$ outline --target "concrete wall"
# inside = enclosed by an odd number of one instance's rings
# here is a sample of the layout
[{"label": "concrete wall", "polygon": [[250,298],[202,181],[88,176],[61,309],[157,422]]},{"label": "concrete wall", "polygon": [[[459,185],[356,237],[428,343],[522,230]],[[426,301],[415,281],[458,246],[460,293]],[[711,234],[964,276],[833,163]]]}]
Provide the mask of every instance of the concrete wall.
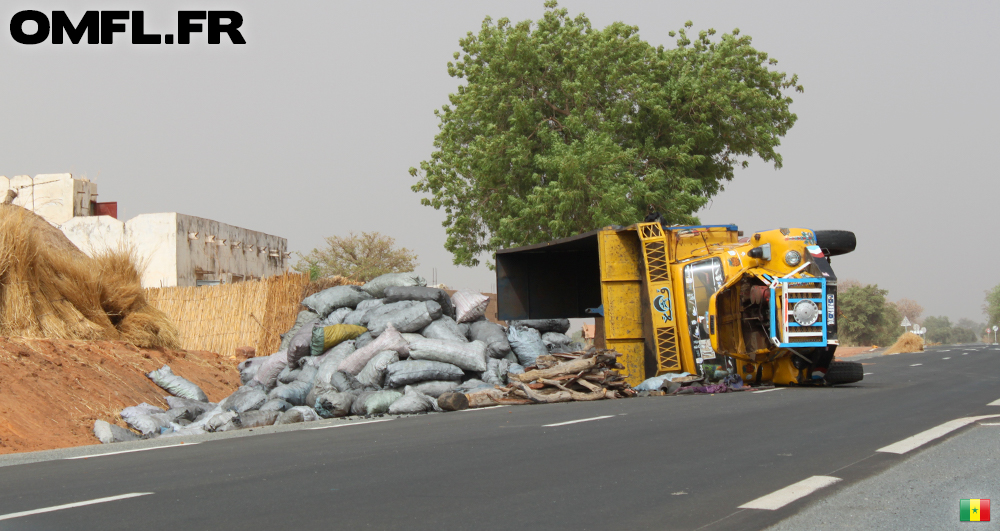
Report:
[{"label": "concrete wall", "polygon": [[195,286],[198,280],[229,283],[283,274],[287,269],[287,239],[194,216],[177,214],[176,232],[178,273],[176,286]]},{"label": "concrete wall", "polygon": [[90,203],[97,200],[97,184],[85,179],[74,179],[71,174],[42,174],[32,177],[25,175],[10,177],[0,176],[0,189],[15,189],[19,195],[13,203],[33,211],[54,225],[59,226],[76,216],[90,216]]},{"label": "concrete wall", "polygon": [[141,214],[124,223],[107,216],[75,217],[59,227],[75,245],[90,256],[104,250],[114,250],[122,246],[133,247],[144,266],[142,282],[144,287],[181,287],[196,286],[199,281],[230,283],[283,274],[287,269],[288,260],[286,239],[202,218],[175,213]]}]

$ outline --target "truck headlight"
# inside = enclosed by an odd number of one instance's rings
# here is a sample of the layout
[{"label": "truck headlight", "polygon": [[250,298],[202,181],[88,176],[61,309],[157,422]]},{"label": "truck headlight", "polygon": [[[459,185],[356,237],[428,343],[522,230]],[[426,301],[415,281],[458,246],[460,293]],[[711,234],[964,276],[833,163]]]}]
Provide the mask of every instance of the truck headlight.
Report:
[{"label": "truck headlight", "polygon": [[797,266],[801,261],[801,255],[798,251],[794,250],[789,250],[785,255],[784,260],[787,265],[793,267]]},{"label": "truck headlight", "polygon": [[818,319],[820,313],[817,305],[813,302],[809,300],[801,300],[794,305],[792,312],[793,317],[801,326],[809,326],[815,323]]}]

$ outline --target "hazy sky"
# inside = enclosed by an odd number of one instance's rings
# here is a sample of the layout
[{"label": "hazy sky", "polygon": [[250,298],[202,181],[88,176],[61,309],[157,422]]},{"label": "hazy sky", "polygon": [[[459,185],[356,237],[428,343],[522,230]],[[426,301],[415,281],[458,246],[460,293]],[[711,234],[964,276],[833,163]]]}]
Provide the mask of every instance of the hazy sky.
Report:
[{"label": "hazy sky", "polygon": [[[488,269],[456,268],[444,248],[443,213],[420,205],[407,170],[429,156],[438,124],[432,113],[458,85],[444,67],[466,32],[478,30],[484,16],[537,20],[543,14],[543,0],[491,2],[459,1],[390,2],[38,1],[4,0],[0,10],[0,175],[72,172],[98,182],[101,201],[118,201],[121,220],[143,213],[177,211],[286,237],[291,250],[306,251],[321,244],[324,236],[362,230],[383,232],[420,254],[420,273],[455,287],[491,290],[496,277]],[[998,143],[998,2],[903,2],[591,1],[562,1],[572,14],[585,12],[597,28],[618,20],[639,26],[641,37],[654,44],[674,45],[667,33],[691,19],[697,29],[742,30],[785,71],[798,74],[806,93],[793,95],[799,121],[783,141],[784,169],[778,170],[756,159],[700,215],[704,223],[736,223],[747,232],[787,226],[856,231],[858,251],[832,260],[838,275],[889,289],[889,299],[914,298],[926,308],[925,314],[982,320],[983,290],[1000,283],[1000,244],[993,241],[1000,193],[992,151]],[[246,45],[207,45],[202,34],[190,45],[132,45],[128,34],[118,34],[114,45],[20,45],[9,36],[10,16],[23,9],[64,10],[76,21],[86,10],[145,9],[147,32],[173,33],[178,9],[237,9],[243,16]]]}]

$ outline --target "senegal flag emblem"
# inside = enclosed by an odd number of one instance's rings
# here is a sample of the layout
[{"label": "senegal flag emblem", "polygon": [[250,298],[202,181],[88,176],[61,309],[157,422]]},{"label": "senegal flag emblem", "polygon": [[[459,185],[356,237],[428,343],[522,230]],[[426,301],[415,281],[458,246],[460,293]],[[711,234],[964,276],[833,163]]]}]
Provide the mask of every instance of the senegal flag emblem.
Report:
[{"label": "senegal flag emblem", "polygon": [[981,521],[986,522],[990,521],[990,499],[962,499],[960,502],[960,522],[977,522]]}]

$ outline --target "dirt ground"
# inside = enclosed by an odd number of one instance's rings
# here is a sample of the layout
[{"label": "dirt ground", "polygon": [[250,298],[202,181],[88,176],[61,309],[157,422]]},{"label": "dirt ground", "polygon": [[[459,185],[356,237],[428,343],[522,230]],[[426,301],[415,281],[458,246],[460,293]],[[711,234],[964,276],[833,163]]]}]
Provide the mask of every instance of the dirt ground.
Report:
[{"label": "dirt ground", "polygon": [[167,364],[177,374],[197,384],[213,402],[220,401],[239,387],[238,359],[209,352],[140,349],[126,343],[114,341],[83,341],[15,338],[0,338],[0,454],[52,449],[99,443],[93,434],[93,422],[98,419],[125,426],[117,414],[122,408],[146,402],[166,409],[165,392],[144,375]]}]

